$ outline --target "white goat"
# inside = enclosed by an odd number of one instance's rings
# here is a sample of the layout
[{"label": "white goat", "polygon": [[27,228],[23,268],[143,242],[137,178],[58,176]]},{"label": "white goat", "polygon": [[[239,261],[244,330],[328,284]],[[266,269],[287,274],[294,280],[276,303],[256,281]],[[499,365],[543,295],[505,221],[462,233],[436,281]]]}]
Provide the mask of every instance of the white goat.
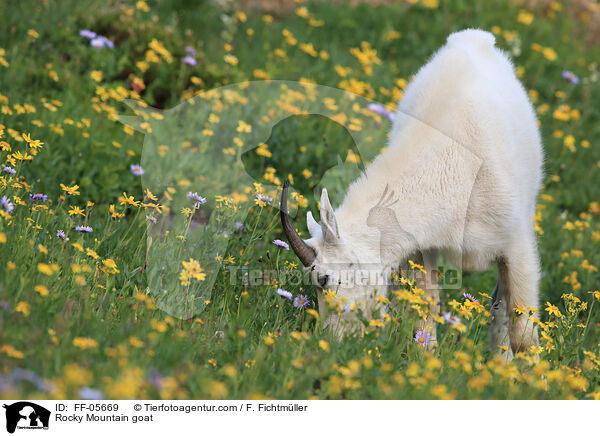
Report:
[{"label": "white goat", "polygon": [[[282,196],[282,220],[286,234],[294,250],[318,286],[337,290],[349,303],[373,299],[374,283],[364,285],[349,281],[342,273],[366,266],[384,278],[401,263],[420,250],[427,274],[437,271],[437,256],[440,251],[458,267],[467,270],[485,270],[493,260],[498,262],[499,276],[492,309],[491,344],[493,351],[498,351],[498,345],[510,345],[514,352],[538,343],[537,331],[525,315],[515,318],[515,305],[538,308],[539,262],[533,224],[537,192],[541,182],[543,152],[535,114],[526,92],[516,77],[512,63],[495,45],[494,35],[484,31],[470,29],[451,34],[446,43],[417,74],[407,88],[398,108],[387,149],[370,164],[360,178],[351,184],[341,206],[334,212],[325,189],[320,200],[321,224],[317,224],[309,212],[307,218],[311,239],[304,241],[295,232],[286,211],[287,185]],[[439,313],[439,286],[432,283],[425,291],[436,303],[430,308],[433,313]],[[430,326],[435,341],[434,322],[430,319],[425,323]]]}]

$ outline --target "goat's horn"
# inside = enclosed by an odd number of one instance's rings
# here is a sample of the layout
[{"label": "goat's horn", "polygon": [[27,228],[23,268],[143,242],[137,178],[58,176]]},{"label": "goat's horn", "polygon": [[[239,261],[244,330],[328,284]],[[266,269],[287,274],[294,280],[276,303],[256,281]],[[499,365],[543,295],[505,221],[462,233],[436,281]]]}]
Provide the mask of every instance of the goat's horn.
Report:
[{"label": "goat's horn", "polygon": [[282,225],[287,238],[293,250],[305,267],[306,266],[310,266],[316,257],[315,251],[308,245],[305,242],[297,233],[294,228],[288,213],[287,202],[288,180],[285,180],[283,187],[280,205],[280,213]]}]

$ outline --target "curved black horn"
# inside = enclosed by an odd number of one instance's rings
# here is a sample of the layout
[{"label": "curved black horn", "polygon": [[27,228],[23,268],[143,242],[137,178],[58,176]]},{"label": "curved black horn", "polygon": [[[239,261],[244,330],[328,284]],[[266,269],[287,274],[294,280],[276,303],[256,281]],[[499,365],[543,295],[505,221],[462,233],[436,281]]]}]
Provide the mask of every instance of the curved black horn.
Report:
[{"label": "curved black horn", "polygon": [[316,257],[315,251],[308,245],[304,241],[297,233],[294,228],[288,213],[287,204],[288,180],[284,180],[280,206],[280,213],[282,225],[287,238],[293,250],[304,266],[310,266]]}]

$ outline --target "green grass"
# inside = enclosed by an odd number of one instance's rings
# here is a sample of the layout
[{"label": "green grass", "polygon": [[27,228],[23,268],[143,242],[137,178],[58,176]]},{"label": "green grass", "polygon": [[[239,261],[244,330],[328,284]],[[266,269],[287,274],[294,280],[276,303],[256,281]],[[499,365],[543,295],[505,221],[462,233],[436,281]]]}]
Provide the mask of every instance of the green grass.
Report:
[{"label": "green grass", "polygon": [[[522,6],[502,1],[445,2],[433,9],[421,3],[376,7],[312,2],[283,16],[242,16],[218,9],[210,2],[174,0],[148,3],[149,11],[138,10],[134,2],[3,2],[0,13],[7,24],[0,31],[0,43],[8,66],[0,66],[0,123],[4,133],[0,163],[16,168],[17,174],[0,173],[0,196],[9,196],[15,211],[0,216],[0,366],[0,398],[77,398],[83,385],[98,389],[108,398],[461,398],[587,398],[600,395],[599,311],[592,303],[600,281],[600,218],[600,123],[598,67],[600,48],[586,40],[589,12],[539,6],[528,25]],[[390,105],[402,94],[399,79],[409,79],[453,30],[476,26],[496,32],[497,44],[511,54],[538,112],[546,153],[545,178],[536,219],[542,266],[541,301],[557,306],[561,317],[539,308],[546,333],[539,350],[528,351],[508,365],[488,354],[489,301],[481,295],[482,305],[451,305],[464,291],[491,294],[497,273],[465,274],[463,290],[443,292],[444,307],[462,317],[463,326],[438,325],[439,348],[426,352],[412,340],[419,316],[405,293],[391,296],[390,317],[381,325],[367,325],[365,334],[337,341],[323,331],[315,312],[300,310],[276,294],[277,281],[254,287],[239,279],[245,270],[299,271],[295,257],[270,242],[282,237],[276,208],[254,204],[254,188],[243,175],[273,186],[292,174],[294,188],[308,202],[298,207],[296,226],[305,234],[304,214],[317,211],[316,191],[324,183],[339,201],[346,182],[339,173],[326,173],[354,145],[349,131],[322,116],[292,117],[279,122],[265,141],[271,157],[251,149],[261,138],[256,127],[240,148],[230,142],[240,119],[229,114],[213,126],[189,124],[177,139],[193,138],[193,147],[161,160],[151,148],[175,139],[153,123],[155,144],[141,133],[125,129],[115,116],[134,114],[120,99],[139,98],[161,111],[173,108],[200,91],[266,77],[294,81],[305,80],[362,93],[365,97]],[[175,213],[174,228],[185,230],[190,221],[180,213],[188,186],[209,198],[197,213],[216,232],[243,216],[245,227],[217,249],[201,236],[180,242],[173,230],[169,241],[154,237],[149,248],[146,216],[152,209],[119,203],[123,191],[146,203],[141,182]],[[157,280],[156,260],[170,261],[168,279],[177,284],[185,244],[197,244],[204,273],[217,277],[213,288],[193,279],[191,289],[199,309],[189,320],[172,317],[155,306],[169,303],[145,289]],[[204,167],[192,167],[191,152],[206,157],[215,152],[200,132],[209,127],[235,154],[223,156],[239,179],[204,161]],[[95,49],[77,33],[85,27],[114,40],[115,48]],[[367,42],[382,62],[363,66],[350,50]],[[164,194],[165,187],[150,178],[169,159],[173,201]],[[228,194],[230,187],[243,197],[237,208],[217,207],[216,194]],[[373,135],[373,150],[384,146],[385,124],[378,129],[371,123],[356,135]],[[52,387],[13,379],[17,368],[29,369]],[[168,51],[143,67],[153,38]],[[316,310],[316,288],[300,284],[285,289],[309,296]],[[196,48],[197,66],[182,64],[186,45]],[[21,139],[27,133],[44,143],[38,154]],[[29,193],[47,193],[48,203],[32,205]],[[147,174],[142,178],[131,173],[128,165],[142,162]],[[564,69],[575,72],[581,80],[576,86],[561,77]],[[75,225],[92,225],[93,234],[78,235]],[[68,195],[60,185],[78,185],[80,195]],[[16,152],[32,154],[32,160],[9,160]],[[64,242],[55,235],[62,228],[72,240]],[[83,209],[84,216],[67,214],[74,205]],[[92,71],[103,72],[99,84],[91,78]],[[141,85],[139,96],[131,91],[134,80]],[[239,62],[224,62],[228,52]]]}]

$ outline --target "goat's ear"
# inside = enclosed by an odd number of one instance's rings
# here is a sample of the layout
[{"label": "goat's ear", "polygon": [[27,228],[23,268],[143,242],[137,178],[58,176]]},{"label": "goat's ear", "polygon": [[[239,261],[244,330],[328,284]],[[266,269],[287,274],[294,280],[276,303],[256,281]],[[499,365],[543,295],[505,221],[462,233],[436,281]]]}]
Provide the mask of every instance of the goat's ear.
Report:
[{"label": "goat's ear", "polygon": [[318,238],[322,237],[322,231],[320,226],[316,221],[310,211],[308,211],[307,216],[307,224],[308,230],[312,238]]},{"label": "goat's ear", "polygon": [[329,200],[327,190],[323,187],[320,203],[321,229],[325,242],[334,243],[340,238],[339,233],[338,226],[334,211]]}]

